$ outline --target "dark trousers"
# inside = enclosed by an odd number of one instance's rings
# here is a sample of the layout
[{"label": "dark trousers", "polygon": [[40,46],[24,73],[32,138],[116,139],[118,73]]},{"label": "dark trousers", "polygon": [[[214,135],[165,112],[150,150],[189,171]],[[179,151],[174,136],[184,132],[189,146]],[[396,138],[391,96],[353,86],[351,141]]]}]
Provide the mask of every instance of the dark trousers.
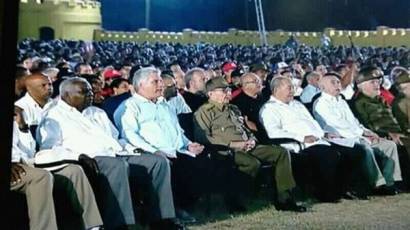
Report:
[{"label": "dark trousers", "polygon": [[175,205],[180,208],[188,208],[195,204],[201,195],[209,191],[212,185],[210,181],[212,173],[212,165],[210,159],[205,152],[195,157],[180,153],[177,153],[177,159],[170,159],[171,163],[171,176],[172,188],[174,196]]},{"label": "dark trousers", "polygon": [[377,177],[376,169],[378,166],[373,161],[372,157],[362,144],[356,144],[352,147],[347,147],[333,144],[332,146],[338,150],[341,154],[342,168],[342,173],[343,175],[342,180],[343,191],[353,190],[362,193],[368,193],[373,187],[372,181],[375,181],[374,177]]},{"label": "dark trousers", "polygon": [[212,156],[208,155],[207,149],[203,153],[194,158],[184,154],[177,153],[177,159],[171,159],[172,183],[172,187],[174,195],[174,200],[177,207],[186,209],[192,207],[201,196],[208,195],[212,193],[218,193],[224,195],[224,200],[230,204],[238,202],[240,199],[244,198],[245,193],[249,192],[248,188],[251,183],[251,179],[250,176],[240,171],[235,164],[232,156],[223,156],[216,153],[212,153]]},{"label": "dark trousers", "polygon": [[403,145],[398,145],[398,151],[400,164],[403,180],[403,189],[410,190],[410,138],[406,137],[402,138],[401,139]]},{"label": "dark trousers", "polygon": [[333,201],[339,199],[341,194],[340,171],[340,163],[341,155],[335,148],[324,145],[317,145],[304,149],[298,153],[292,153],[292,167],[296,182],[303,188],[311,188],[314,195],[321,201]]},{"label": "dark trousers", "polygon": [[113,157],[98,156],[94,158],[97,162],[100,172],[98,183],[98,187],[96,195],[97,201],[104,224],[105,229],[115,229],[122,226],[135,224],[135,220],[130,189],[128,175],[129,177],[129,165],[124,159]]},{"label": "dark trousers", "polygon": [[139,156],[127,156],[117,157],[124,159],[129,165],[129,181],[131,188],[133,199],[137,189],[141,193],[142,192],[145,209],[147,209],[148,221],[157,221],[161,219],[175,218],[175,211],[171,186],[171,173],[169,163],[165,157],[148,153],[144,153]]}]

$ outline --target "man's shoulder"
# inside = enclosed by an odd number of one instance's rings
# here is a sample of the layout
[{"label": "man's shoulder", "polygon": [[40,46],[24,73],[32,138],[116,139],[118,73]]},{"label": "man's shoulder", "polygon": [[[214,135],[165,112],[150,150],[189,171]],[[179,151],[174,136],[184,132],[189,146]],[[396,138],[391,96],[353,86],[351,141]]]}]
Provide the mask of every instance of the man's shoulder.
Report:
[{"label": "man's shoulder", "polygon": [[241,92],[238,96],[231,101],[231,104],[233,104],[240,108],[241,109],[247,109],[251,106],[249,105],[255,106],[261,104],[259,100],[254,98],[250,97],[243,92]]},{"label": "man's shoulder", "polygon": [[230,103],[228,105],[227,103],[227,107],[231,110],[238,111],[240,111],[240,110],[239,106],[235,104]]},{"label": "man's shoulder", "polygon": [[103,106],[108,106],[116,104],[120,104],[122,102],[126,100],[132,96],[130,93],[122,93],[124,94],[112,96],[105,99],[103,103]]},{"label": "man's shoulder", "polygon": [[410,102],[410,98],[407,98],[401,95],[398,96],[394,98],[396,99],[393,100],[392,107],[398,106],[401,105],[409,104]]},{"label": "man's shoulder", "polygon": [[212,103],[206,102],[206,103],[199,107],[196,113],[198,112],[202,113],[203,112],[214,111],[212,110],[216,109],[216,105]]},{"label": "man's shoulder", "polygon": [[359,103],[369,103],[373,101],[370,97],[365,96],[363,93],[359,93],[353,100],[355,104],[357,103],[361,104]]},{"label": "man's shoulder", "polygon": [[25,94],[25,95],[16,101],[15,102],[14,104],[19,107],[23,109],[26,109],[31,107],[30,104],[28,96],[28,93]]},{"label": "man's shoulder", "polygon": [[330,101],[328,101],[326,97],[322,94],[321,94],[314,100],[312,100],[313,104],[313,110],[317,110],[316,109],[321,107],[322,108],[329,106]]}]

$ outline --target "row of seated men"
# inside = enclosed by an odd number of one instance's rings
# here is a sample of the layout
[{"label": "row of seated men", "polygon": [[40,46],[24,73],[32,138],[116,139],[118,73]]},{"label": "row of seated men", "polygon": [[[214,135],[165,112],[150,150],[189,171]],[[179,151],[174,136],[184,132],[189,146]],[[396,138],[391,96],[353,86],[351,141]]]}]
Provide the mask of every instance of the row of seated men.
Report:
[{"label": "row of seated men", "polygon": [[[371,112],[365,126],[360,123],[340,95],[341,90],[339,76],[334,73],[323,76],[318,83],[322,92],[313,105],[313,117],[301,102],[294,100],[294,88],[290,79],[282,76],[274,77],[269,86],[271,94],[267,101],[260,93],[263,89],[262,81],[256,74],[248,73],[241,76],[242,92],[231,101],[231,86],[221,76],[205,81],[205,72],[199,68],[191,69],[185,76],[188,90],[182,95],[193,112],[192,121],[188,116],[178,120],[176,111],[168,102],[169,97],[177,96],[174,79],[167,77],[161,78],[160,70],[150,67],[139,69],[134,75],[132,81],[135,92],[118,106],[113,115],[114,125],[104,110],[91,105],[93,97],[91,85],[83,78],[77,77],[68,78],[60,84],[58,99],[51,100],[52,89],[50,80],[40,73],[28,76],[25,82],[27,93],[15,103],[16,113],[13,145],[12,190],[27,193],[31,229],[57,229],[52,204],[40,201],[31,186],[38,184],[31,181],[47,177],[48,186],[40,186],[42,196],[50,197],[53,185],[50,181],[55,178],[54,186],[58,186],[58,177],[69,178],[71,188],[67,188],[67,182],[63,187],[70,192],[70,201],[77,202],[86,229],[103,226],[107,229],[119,229],[136,224],[135,213],[133,207],[137,199],[136,194],[141,194],[145,209],[144,220],[154,229],[179,227],[177,216],[190,222],[193,218],[184,210],[197,200],[211,186],[222,186],[227,204],[233,211],[244,210],[242,199],[235,190],[244,186],[246,179],[256,177],[262,164],[272,164],[271,174],[276,186],[275,207],[279,210],[306,211],[306,207],[296,204],[292,191],[297,186],[313,185],[314,193],[319,200],[335,202],[343,196],[365,198],[372,192],[388,195],[398,194],[396,184],[405,176],[406,160],[400,161],[399,156],[407,157],[405,134],[394,118],[382,128],[384,123],[376,118],[382,115],[391,115],[389,108],[375,109],[375,105],[361,105],[361,100],[356,100],[358,114]],[[361,94],[374,103],[380,87],[378,69],[363,68],[357,79]],[[217,155],[233,160],[234,168],[228,167],[219,172],[207,153],[205,146]],[[193,124],[189,140],[181,127],[182,123]],[[380,130],[391,126],[397,129],[386,133],[392,140],[380,137]],[[214,184],[215,171],[225,183]],[[408,83],[409,74],[405,73],[400,79],[401,83]],[[39,217],[46,211],[50,213],[46,219]],[[40,209],[36,202],[49,206]],[[46,167],[49,171],[29,166]],[[78,162],[82,167],[74,166],[71,162]],[[372,88],[374,96],[366,94]],[[30,127],[38,127],[31,133]],[[52,164],[61,161],[66,164]]]}]

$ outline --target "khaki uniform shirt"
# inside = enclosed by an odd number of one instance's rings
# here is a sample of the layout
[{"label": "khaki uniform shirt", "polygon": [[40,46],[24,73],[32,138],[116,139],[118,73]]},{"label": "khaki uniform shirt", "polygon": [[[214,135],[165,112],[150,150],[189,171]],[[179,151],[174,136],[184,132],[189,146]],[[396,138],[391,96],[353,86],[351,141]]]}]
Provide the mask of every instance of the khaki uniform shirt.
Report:
[{"label": "khaki uniform shirt", "polygon": [[235,105],[227,104],[222,104],[209,101],[209,102],[201,106],[194,114],[194,130],[195,140],[201,143],[228,146],[231,141],[245,141],[249,139],[256,139],[251,132],[251,131],[246,128],[244,124],[244,120],[239,109]]},{"label": "khaki uniform shirt", "polygon": [[392,110],[393,114],[397,120],[401,128],[405,133],[409,134],[410,132],[410,98],[406,98],[404,95],[400,95],[393,100]]},{"label": "khaki uniform shirt", "polygon": [[397,121],[393,115],[391,108],[379,97],[371,98],[367,96],[362,93],[360,93],[354,102],[354,106],[357,113],[358,118],[363,125],[382,136],[387,136],[389,132],[396,133],[403,133]]}]

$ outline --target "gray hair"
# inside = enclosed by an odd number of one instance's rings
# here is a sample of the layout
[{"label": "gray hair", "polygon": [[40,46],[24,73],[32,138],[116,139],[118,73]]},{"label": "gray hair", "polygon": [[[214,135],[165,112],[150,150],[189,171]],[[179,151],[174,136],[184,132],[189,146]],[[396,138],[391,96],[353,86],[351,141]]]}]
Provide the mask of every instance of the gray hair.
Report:
[{"label": "gray hair", "polygon": [[321,76],[321,74],[315,71],[313,71],[309,73],[306,75],[306,80],[308,81],[312,78],[316,76]]},{"label": "gray hair", "polygon": [[150,75],[154,74],[158,74],[160,77],[161,73],[160,70],[159,70],[154,67],[146,67],[140,69],[134,73],[133,80],[132,82],[135,89],[137,91],[140,84],[148,79]]},{"label": "gray hair", "polygon": [[292,85],[292,83],[290,79],[286,77],[280,76],[273,78],[270,83],[270,88],[271,86],[272,93],[276,92],[279,87],[283,85],[283,82],[287,81],[288,82]]},{"label": "gray hair", "polygon": [[192,79],[195,73],[202,72],[205,74],[205,70],[201,68],[197,67],[190,69],[187,73],[186,71],[185,77],[184,75],[186,87],[189,89],[190,88],[189,83]]},{"label": "gray hair", "polygon": [[357,87],[360,92],[363,92],[364,88],[363,90],[365,84],[367,84],[365,83],[369,81],[364,81],[366,82],[362,82],[358,84],[357,83]]},{"label": "gray hair", "polygon": [[59,88],[59,92],[60,96],[63,96],[73,91],[76,84],[82,83],[90,86],[91,87],[87,80],[83,78],[79,77],[72,77],[65,80],[60,84]]},{"label": "gray hair", "polygon": [[341,78],[339,74],[334,72],[331,72],[326,74],[320,79],[319,83],[319,87],[321,91],[325,91],[326,87],[326,82],[332,77],[338,79],[340,81]]}]

